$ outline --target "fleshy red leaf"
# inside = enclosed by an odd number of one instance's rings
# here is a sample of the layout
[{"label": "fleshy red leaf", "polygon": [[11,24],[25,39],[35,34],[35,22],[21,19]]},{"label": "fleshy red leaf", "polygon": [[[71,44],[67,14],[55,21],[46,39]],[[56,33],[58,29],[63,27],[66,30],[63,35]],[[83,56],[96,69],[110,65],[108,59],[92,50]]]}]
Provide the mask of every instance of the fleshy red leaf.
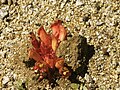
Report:
[{"label": "fleshy red leaf", "polygon": [[51,25],[52,33],[57,39],[59,37],[60,29],[59,27],[61,23],[61,20],[58,20],[56,21]]},{"label": "fleshy red leaf", "polygon": [[44,42],[44,44],[48,46],[51,45],[51,39],[50,35],[45,32],[47,31],[45,31],[43,26],[42,25],[38,31],[38,34],[42,42]]}]

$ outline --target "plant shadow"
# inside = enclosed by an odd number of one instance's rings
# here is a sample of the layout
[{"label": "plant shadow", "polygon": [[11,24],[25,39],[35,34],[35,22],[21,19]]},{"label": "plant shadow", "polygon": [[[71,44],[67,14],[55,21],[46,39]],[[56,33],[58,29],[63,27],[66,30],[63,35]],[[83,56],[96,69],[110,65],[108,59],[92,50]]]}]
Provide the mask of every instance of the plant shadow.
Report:
[{"label": "plant shadow", "polygon": [[80,82],[77,78],[78,75],[82,77],[83,78],[84,77],[86,73],[88,73],[90,73],[86,71],[88,70],[89,59],[90,60],[95,53],[94,46],[95,45],[90,45],[87,43],[87,39],[85,37],[81,36],[82,40],[80,46],[77,47],[80,48],[81,48],[81,53],[79,53],[77,61],[78,60],[80,60],[79,64],[82,65],[74,70],[76,71],[72,71],[72,74],[69,78],[69,80],[73,83],[80,83]]}]

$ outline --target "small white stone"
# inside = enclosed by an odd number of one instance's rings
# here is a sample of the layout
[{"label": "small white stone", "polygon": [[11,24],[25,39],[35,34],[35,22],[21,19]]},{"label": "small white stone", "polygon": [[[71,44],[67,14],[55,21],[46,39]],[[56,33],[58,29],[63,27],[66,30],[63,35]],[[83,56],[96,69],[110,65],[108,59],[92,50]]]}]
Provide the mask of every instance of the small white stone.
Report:
[{"label": "small white stone", "polygon": [[99,23],[99,21],[95,24],[98,26],[100,26],[104,24],[104,22],[100,21]]},{"label": "small white stone", "polygon": [[98,36],[99,34],[100,33],[96,31],[96,35]]},{"label": "small white stone", "polygon": [[117,74],[120,74],[120,67],[117,67]]},{"label": "small white stone", "polygon": [[8,0],[8,5],[11,5],[12,4],[12,0]]},{"label": "small white stone", "polygon": [[2,84],[5,84],[9,82],[9,77],[5,76],[4,75],[2,82]]},{"label": "small white stone", "polygon": [[78,77],[80,81],[82,78],[81,76]]},{"label": "small white stone", "polygon": [[119,87],[117,88],[116,89],[116,90],[120,90],[120,87]]},{"label": "small white stone", "polygon": [[5,31],[4,33],[8,33],[14,30],[8,27],[7,28],[6,26]]},{"label": "small white stone", "polygon": [[84,4],[81,0],[77,0],[76,2],[76,6],[83,5]]},{"label": "small white stone", "polygon": [[87,74],[85,74],[85,77],[84,77],[87,82],[91,81],[89,80],[90,78],[91,77]]},{"label": "small white stone", "polygon": [[25,35],[29,34],[29,32],[27,31],[25,31],[20,34]]},{"label": "small white stone", "polygon": [[8,15],[8,11],[3,9],[0,9],[0,19],[2,19],[6,16]]},{"label": "small white stone", "polygon": [[66,18],[66,21],[70,21],[70,20],[69,16],[66,16],[65,20]]},{"label": "small white stone", "polygon": [[91,0],[91,2],[95,2],[97,0]]},{"label": "small white stone", "polygon": [[35,73],[39,72],[37,71],[39,70],[34,70]]},{"label": "small white stone", "polygon": [[13,78],[16,79],[17,78],[17,74],[13,74]]},{"label": "small white stone", "polygon": [[102,38],[101,34],[100,36],[99,34],[98,39]]},{"label": "small white stone", "polygon": [[64,3],[61,3],[61,8],[65,7],[64,6]]},{"label": "small white stone", "polygon": [[7,2],[7,0],[1,0],[2,5],[3,4]]}]

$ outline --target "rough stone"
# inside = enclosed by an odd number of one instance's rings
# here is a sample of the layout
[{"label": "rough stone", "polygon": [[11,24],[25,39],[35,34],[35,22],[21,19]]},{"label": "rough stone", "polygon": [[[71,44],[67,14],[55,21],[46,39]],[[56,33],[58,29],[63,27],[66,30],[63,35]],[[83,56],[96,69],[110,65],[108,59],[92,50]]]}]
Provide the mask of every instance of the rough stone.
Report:
[{"label": "rough stone", "polygon": [[5,76],[4,75],[2,82],[3,85],[7,84],[9,81],[10,80],[9,77]]},{"label": "rough stone", "polygon": [[8,12],[8,7],[4,7],[0,9],[0,19],[3,19],[10,14]]},{"label": "rough stone", "polygon": [[68,37],[68,39],[64,41],[61,42],[57,50],[57,52],[56,52],[58,57],[60,57],[65,58],[65,62],[70,66],[73,68],[71,69],[75,69],[74,70],[80,66],[79,62],[81,62],[82,56],[82,52],[81,54],[83,47],[82,48],[83,44],[87,49],[87,46],[84,42],[84,40],[85,38],[81,36],[77,35],[76,35],[71,38]]}]

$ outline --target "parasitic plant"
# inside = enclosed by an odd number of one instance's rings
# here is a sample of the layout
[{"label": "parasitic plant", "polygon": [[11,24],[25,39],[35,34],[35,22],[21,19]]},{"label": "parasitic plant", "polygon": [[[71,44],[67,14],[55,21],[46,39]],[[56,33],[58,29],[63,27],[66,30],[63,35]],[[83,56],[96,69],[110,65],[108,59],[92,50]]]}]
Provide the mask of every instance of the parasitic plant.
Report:
[{"label": "parasitic plant", "polygon": [[34,68],[34,70],[38,70],[40,73],[39,80],[41,80],[45,77],[48,76],[50,79],[50,70],[54,70],[54,68],[57,68],[59,72],[59,74],[63,76],[64,77],[69,77],[71,74],[69,70],[64,64],[64,59],[62,58],[57,57],[56,55],[56,51],[61,41],[65,40],[66,38],[67,32],[62,24],[61,20],[58,20],[56,21],[52,24],[50,28],[52,29],[52,34],[45,33],[47,32],[45,31],[43,26],[40,27],[38,31],[38,34],[39,40],[35,38],[37,37],[35,35],[32,31],[30,34],[31,41],[33,48],[29,49],[29,58],[31,58],[35,60],[36,62]]}]

